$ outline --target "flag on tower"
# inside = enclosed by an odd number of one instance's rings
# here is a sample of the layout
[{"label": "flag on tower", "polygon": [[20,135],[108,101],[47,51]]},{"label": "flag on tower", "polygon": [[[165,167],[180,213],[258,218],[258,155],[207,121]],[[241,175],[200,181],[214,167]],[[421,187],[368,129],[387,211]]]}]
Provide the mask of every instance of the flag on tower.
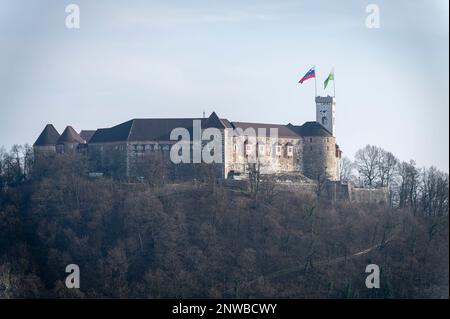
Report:
[{"label": "flag on tower", "polygon": [[299,81],[300,85],[301,84],[306,80],[311,79],[309,78],[313,78],[317,77],[315,75],[315,67],[311,68]]},{"label": "flag on tower", "polygon": [[324,88],[325,90],[327,86],[329,81],[332,80],[334,81],[334,69],[332,69],[330,73],[324,82]]}]

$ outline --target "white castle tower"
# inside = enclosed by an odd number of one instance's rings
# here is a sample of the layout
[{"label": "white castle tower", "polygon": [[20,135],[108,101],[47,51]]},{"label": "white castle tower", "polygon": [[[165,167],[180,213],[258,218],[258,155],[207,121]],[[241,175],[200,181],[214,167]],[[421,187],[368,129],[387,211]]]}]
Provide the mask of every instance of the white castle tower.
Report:
[{"label": "white castle tower", "polygon": [[335,109],[336,105],[335,102],[335,97],[328,96],[324,97],[318,95],[315,100],[316,102],[316,121],[326,128],[334,137],[336,136],[335,131]]}]

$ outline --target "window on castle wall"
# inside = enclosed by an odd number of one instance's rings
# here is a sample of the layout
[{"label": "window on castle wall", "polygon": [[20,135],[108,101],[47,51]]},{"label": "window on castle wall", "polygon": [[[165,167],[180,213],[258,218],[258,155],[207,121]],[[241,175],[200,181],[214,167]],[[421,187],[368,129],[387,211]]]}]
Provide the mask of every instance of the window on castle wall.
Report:
[{"label": "window on castle wall", "polygon": [[287,146],[287,155],[290,157],[294,156],[293,155],[293,146],[289,146],[291,145]]},{"label": "window on castle wall", "polygon": [[327,146],[327,151],[329,151],[329,146]]},{"label": "window on castle wall", "polygon": [[252,149],[251,145],[247,144],[245,146],[246,155],[248,155],[246,156],[250,155],[250,154],[252,150]]},{"label": "window on castle wall", "polygon": [[312,145],[311,147],[310,145],[310,151],[314,150],[313,149]]},{"label": "window on castle wall", "polygon": [[313,139],[311,137],[310,140],[311,144],[313,141]]},{"label": "window on castle wall", "polygon": [[277,156],[281,156],[282,152],[282,148],[281,145],[277,145],[276,148],[276,154]]},{"label": "window on castle wall", "polygon": [[258,156],[263,156],[265,152],[265,145],[258,145]]}]

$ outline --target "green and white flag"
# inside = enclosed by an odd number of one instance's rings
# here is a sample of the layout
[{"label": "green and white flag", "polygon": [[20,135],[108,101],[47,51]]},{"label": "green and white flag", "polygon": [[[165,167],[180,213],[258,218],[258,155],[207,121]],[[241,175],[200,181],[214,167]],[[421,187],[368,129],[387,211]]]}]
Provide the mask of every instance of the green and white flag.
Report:
[{"label": "green and white flag", "polygon": [[325,90],[327,86],[329,81],[332,80],[334,81],[334,69],[332,69],[330,73],[324,82],[324,88]]}]

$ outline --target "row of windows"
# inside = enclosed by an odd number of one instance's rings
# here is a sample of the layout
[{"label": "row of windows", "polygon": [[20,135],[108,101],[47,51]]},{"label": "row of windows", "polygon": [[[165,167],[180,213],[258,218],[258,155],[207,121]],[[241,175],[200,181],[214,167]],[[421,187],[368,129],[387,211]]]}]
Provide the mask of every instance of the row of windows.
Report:
[{"label": "row of windows", "polygon": [[[311,136],[309,139],[310,144],[311,143],[313,142],[313,138]],[[326,138],[326,142],[328,143],[329,142],[329,138]],[[322,141],[322,140],[321,139],[321,141]]]},{"label": "row of windows", "polygon": [[[131,147],[133,147],[133,151],[137,152],[152,151],[159,151],[157,150],[170,151],[170,145],[148,144],[135,144]],[[282,156],[284,152],[288,157],[293,156],[293,145],[275,145],[275,156]],[[263,155],[269,155],[264,144],[258,144],[256,150],[258,156]],[[251,144],[245,143],[245,155],[250,155],[253,151],[253,147]],[[125,149],[125,145],[116,145],[113,149],[122,151]],[[234,151],[237,152],[237,146],[238,145],[234,144]],[[310,150],[312,151],[314,147],[310,146]],[[329,146],[327,146],[327,150],[329,150]],[[100,149],[103,150],[103,145]],[[213,149],[210,153],[213,154]]]},{"label": "row of windows", "polygon": [[[313,146],[310,146],[310,151],[314,150],[313,149]],[[327,151],[331,150],[330,149],[329,146],[326,147]]]},{"label": "row of windows", "polygon": [[[293,157],[294,149],[292,145],[276,145],[274,151],[275,155],[277,156],[281,156],[284,154],[289,157]],[[256,155],[259,156],[269,155],[269,149],[263,144],[257,144],[256,149]],[[254,145],[248,144],[249,143],[244,143],[245,151],[245,155],[248,156],[253,154],[254,150]],[[234,144],[234,152],[236,153],[238,150],[237,144]]]},{"label": "row of windows", "polygon": [[166,151],[170,150],[170,145],[165,144],[159,145],[161,144],[134,144],[133,146],[133,150],[136,151],[157,151],[161,150]]},{"label": "row of windows", "polygon": [[161,144],[134,144],[133,146],[133,150],[136,152],[152,151],[156,151],[161,150],[166,151],[170,150],[170,145],[165,144],[159,145]]},{"label": "row of windows", "polygon": [[[135,152],[154,151],[162,150],[165,151],[170,150],[170,145],[164,145],[166,144],[161,145],[157,144],[135,144],[133,145],[132,146],[132,150]],[[114,150],[118,150],[121,151],[125,150],[126,146],[124,145],[116,145],[115,147],[114,145]],[[103,146],[101,146],[100,149],[103,150]]]}]

